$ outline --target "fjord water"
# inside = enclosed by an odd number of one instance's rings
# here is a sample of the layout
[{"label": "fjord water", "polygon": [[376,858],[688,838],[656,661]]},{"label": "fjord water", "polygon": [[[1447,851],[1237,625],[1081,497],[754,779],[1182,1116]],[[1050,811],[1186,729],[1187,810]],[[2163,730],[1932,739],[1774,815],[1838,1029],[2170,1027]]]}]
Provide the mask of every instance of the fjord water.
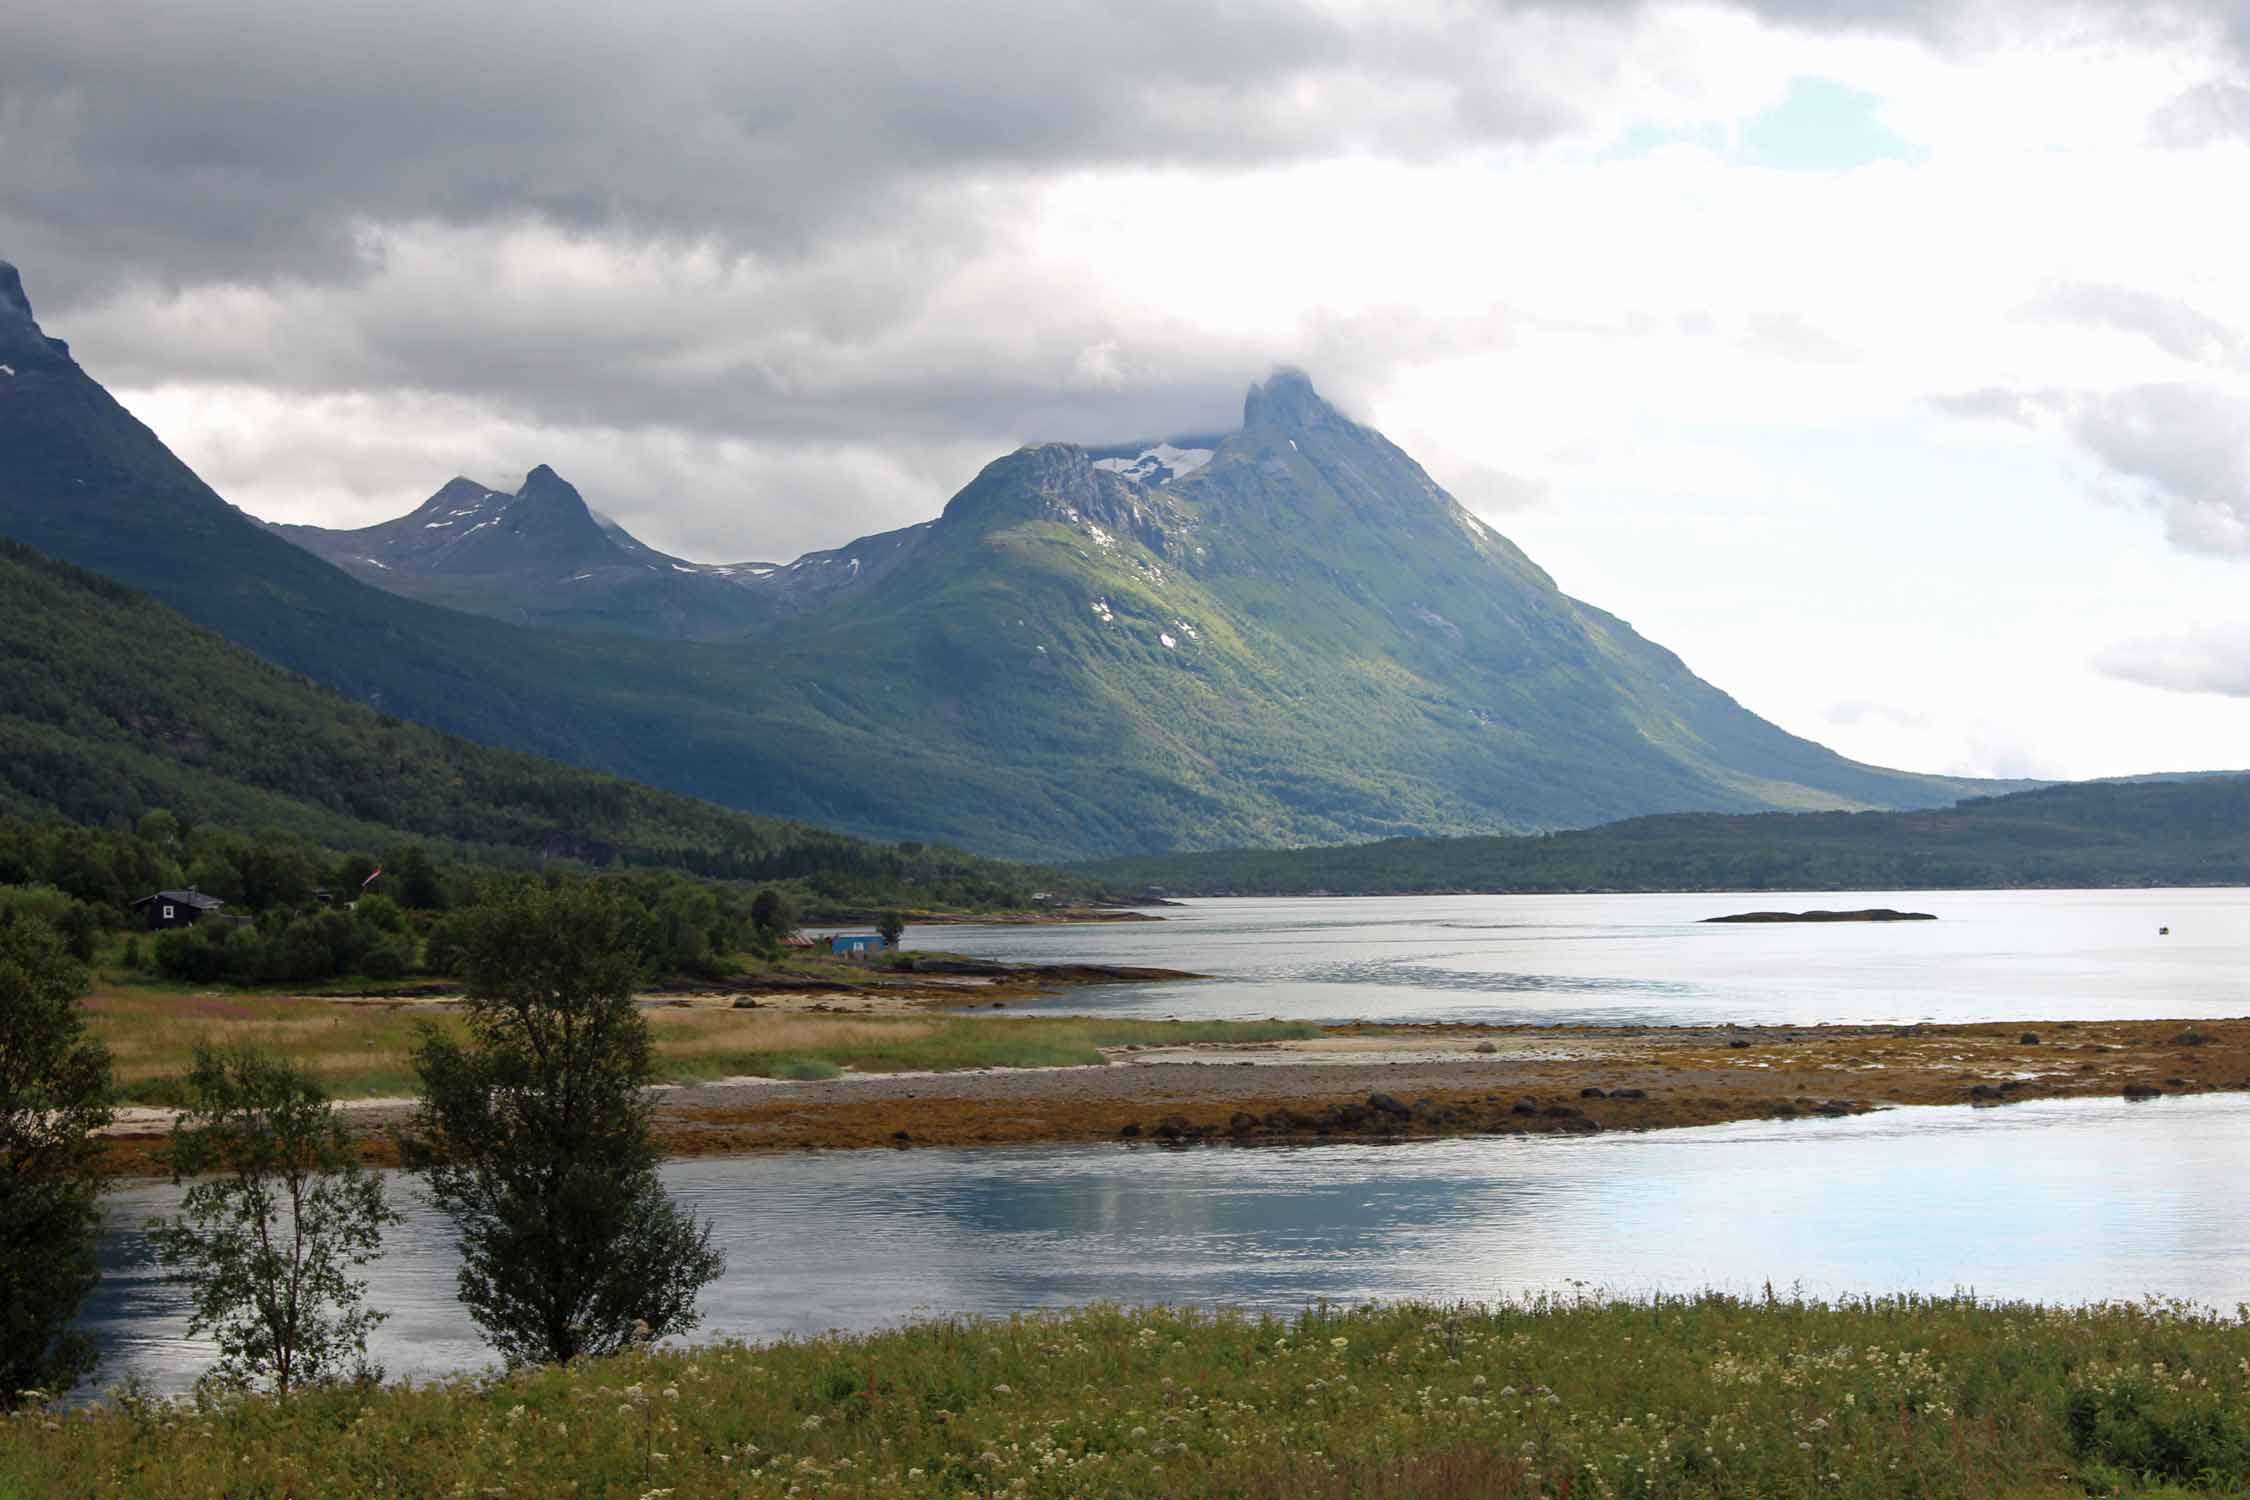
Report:
[{"label": "fjord water", "polygon": [[[1917,1290],[2057,1301],[2174,1296],[2229,1310],[2250,1296],[2250,1199],[2239,1191],[2238,1165],[2250,1149],[2250,1097],[2204,1096],[2155,1102],[2043,1101],[1997,1109],[1901,1109],[1853,1119],[1762,1122],[1639,1134],[1257,1148],[1113,1146],[766,1155],[673,1162],[664,1171],[671,1189],[714,1222],[730,1266],[704,1296],[700,1339],[875,1329],[918,1314],[996,1314],[1105,1299],[1287,1311],[1316,1302],[1401,1297],[1491,1300],[1532,1292],[1780,1291],[1824,1295]],[[176,1201],[170,1187],[137,1186],[114,1195],[101,1284],[83,1321],[105,1349],[104,1382],[132,1375],[178,1390],[210,1363],[209,1349],[183,1341],[184,1298],[158,1281],[140,1223]],[[372,1351],[395,1378],[472,1370],[490,1362],[455,1298],[450,1234],[401,1179],[393,1182],[409,1218],[372,1271],[372,1304],[391,1313]]]},{"label": "fjord water", "polygon": [[[907,944],[996,958],[1157,965],[1213,976],[1202,983],[1081,988],[1048,1008],[1119,1016],[1549,1023],[1868,1023],[2250,1016],[2250,890],[2201,888],[2167,890],[1554,895],[1199,900],[1160,910],[1165,921],[1032,927],[926,927],[910,930]],[[1754,910],[1853,910],[1881,907],[1932,913],[1938,921],[1867,924],[1703,925],[1703,918]]]}]

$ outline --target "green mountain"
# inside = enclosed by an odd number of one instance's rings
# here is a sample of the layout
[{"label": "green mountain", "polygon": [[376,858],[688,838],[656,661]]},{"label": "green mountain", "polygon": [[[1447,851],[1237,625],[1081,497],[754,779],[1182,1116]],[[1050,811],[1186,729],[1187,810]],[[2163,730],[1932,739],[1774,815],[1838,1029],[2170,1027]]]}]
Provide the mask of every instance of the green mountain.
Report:
[{"label": "green mountain", "polygon": [[1862,766],[1760,720],[1617,619],[1563,595],[1521,552],[1458,506],[1403,452],[1322,402],[1302,376],[1283,375],[1251,392],[1240,432],[1110,449],[1032,446],[990,464],[877,579],[731,643],[678,642],[523,628],[395,596],[361,583],[229,507],[39,330],[13,269],[0,271],[0,532],[144,590],[252,650],[397,716],[747,809],[783,813],[860,834],[941,841],[1020,858],[1363,839],[1384,834],[1549,829],[1661,810],[1936,806],[1983,785]]},{"label": "green mountain", "polygon": [[107,826],[162,807],[195,822],[277,830],[334,848],[378,848],[413,837],[500,862],[550,857],[671,867],[721,877],[778,879],[817,874],[908,883],[927,900],[1021,904],[1032,877],[1018,868],[950,851],[873,845],[792,822],[753,816],[519,753],[489,748],[383,715],[260,659],[145,597],[11,542],[0,541],[0,815]]},{"label": "green mountain", "polygon": [[389,522],[353,531],[273,524],[271,530],[367,583],[402,596],[519,623],[670,639],[713,640],[737,636],[871,585],[927,531],[927,524],[873,537],[787,563],[695,564],[656,550],[591,510],[575,487],[542,464],[512,494],[456,477],[415,510]]},{"label": "green mountain", "polygon": [[2250,884],[2250,775],[2217,775],[2076,784],[1966,801],[1947,809],[1901,812],[1654,816],[1543,836],[1388,840],[1347,847],[1226,851],[1091,862],[1072,871],[1122,891],[1157,890],[1169,895],[1379,895],[1454,892],[1903,890]]}]

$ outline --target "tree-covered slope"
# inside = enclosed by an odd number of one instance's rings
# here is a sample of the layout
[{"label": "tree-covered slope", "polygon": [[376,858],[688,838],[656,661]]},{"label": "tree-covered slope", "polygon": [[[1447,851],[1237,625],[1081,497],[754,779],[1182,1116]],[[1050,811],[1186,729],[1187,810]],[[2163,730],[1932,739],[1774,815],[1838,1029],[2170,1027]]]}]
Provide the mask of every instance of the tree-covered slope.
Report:
[{"label": "tree-covered slope", "polygon": [[1344,419],[1293,375],[1253,391],[1240,433],[1139,452],[1031,447],[989,465],[880,577],[734,643],[711,644],[533,630],[400,598],[361,583],[230,508],[41,332],[11,270],[0,274],[0,531],[144,591],[263,656],[396,716],[727,804],[880,837],[942,841],[1018,858],[1359,839],[1395,833],[1545,829],[1662,810],[1933,805],[1949,802],[1972,784],[1863,767],[1761,721],[1615,619],[1564,596],[1517,549],[1471,517],[1382,436]]},{"label": "tree-covered slope", "polygon": [[1347,847],[1226,851],[1093,862],[1073,871],[1121,890],[1157,889],[1175,895],[1248,895],[1679,890],[1865,890],[2250,884],[2250,775],[2210,775],[2176,779],[2075,784],[1965,801],[1952,808],[1904,812],[1654,816],[1543,836],[1388,840]]},{"label": "tree-covered slope", "polygon": [[542,856],[669,866],[725,877],[784,878],[821,872],[912,878],[936,899],[1021,900],[1031,877],[1012,866],[948,851],[877,846],[792,822],[755,817],[516,752],[492,749],[379,713],[254,656],[141,595],[10,542],[0,542],[0,814],[102,825],[131,822],[159,807],[192,820],[291,833],[330,847],[378,847],[407,835],[495,858]]}]

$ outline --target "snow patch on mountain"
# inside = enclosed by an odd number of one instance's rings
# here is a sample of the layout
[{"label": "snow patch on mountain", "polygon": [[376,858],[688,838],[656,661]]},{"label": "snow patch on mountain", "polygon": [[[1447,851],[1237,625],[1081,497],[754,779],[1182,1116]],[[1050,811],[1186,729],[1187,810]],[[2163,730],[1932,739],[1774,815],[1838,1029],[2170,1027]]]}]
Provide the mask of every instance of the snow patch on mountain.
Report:
[{"label": "snow patch on mountain", "polygon": [[1180,448],[1168,443],[1159,443],[1133,456],[1092,459],[1093,467],[1145,484],[1159,486],[1192,473],[1209,463],[1215,451],[1208,448]]}]

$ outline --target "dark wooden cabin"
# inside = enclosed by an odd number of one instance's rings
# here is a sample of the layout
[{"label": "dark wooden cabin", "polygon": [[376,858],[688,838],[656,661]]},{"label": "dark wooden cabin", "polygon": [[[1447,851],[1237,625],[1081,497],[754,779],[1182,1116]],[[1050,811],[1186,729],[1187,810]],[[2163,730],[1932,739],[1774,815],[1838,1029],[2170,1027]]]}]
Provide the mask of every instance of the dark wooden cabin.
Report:
[{"label": "dark wooden cabin", "polygon": [[148,930],[158,930],[188,926],[204,918],[217,916],[225,904],[223,900],[192,890],[164,890],[136,900],[130,905]]}]

